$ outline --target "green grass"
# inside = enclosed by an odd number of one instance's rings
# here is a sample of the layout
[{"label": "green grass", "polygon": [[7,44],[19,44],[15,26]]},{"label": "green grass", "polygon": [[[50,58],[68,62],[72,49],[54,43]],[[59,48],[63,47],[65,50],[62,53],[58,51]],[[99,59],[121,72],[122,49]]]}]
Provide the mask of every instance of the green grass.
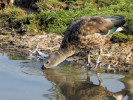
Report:
[{"label": "green grass", "polygon": [[119,33],[121,32],[115,32],[112,37],[111,41],[116,43],[117,42],[125,42],[125,43],[129,41],[132,41],[133,43],[133,35],[129,34]]},{"label": "green grass", "polygon": [[48,0],[46,1],[39,2],[37,3],[38,9],[38,13],[36,14],[25,14],[23,10],[19,8],[9,9],[4,9],[4,10],[0,12],[0,16],[5,16],[0,20],[4,19],[5,23],[14,28],[18,28],[22,26],[24,26],[28,27],[28,31],[31,32],[40,32],[44,31],[48,33],[55,33],[63,35],[65,31],[69,25],[71,21],[79,17],[83,16],[102,15],[121,15],[125,16],[126,22],[124,26],[128,31],[121,33],[118,36],[118,32],[113,35],[113,39],[117,39],[121,41],[121,39],[124,41],[129,41],[127,40],[133,41],[132,34],[133,36],[133,1],[131,0]]}]

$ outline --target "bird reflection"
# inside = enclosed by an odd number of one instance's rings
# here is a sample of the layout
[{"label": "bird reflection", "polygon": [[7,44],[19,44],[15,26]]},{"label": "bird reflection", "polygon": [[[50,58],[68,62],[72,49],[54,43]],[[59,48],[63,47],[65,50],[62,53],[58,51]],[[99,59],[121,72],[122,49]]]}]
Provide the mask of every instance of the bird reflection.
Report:
[{"label": "bird reflection", "polygon": [[[85,79],[80,79],[82,78],[78,75],[77,75],[74,73],[70,75],[69,75],[65,73],[60,70],[54,69],[46,69],[48,70],[44,70],[44,74],[47,79],[48,80],[55,84],[56,84],[56,85],[59,89],[61,94],[65,97],[66,100],[122,100],[122,98],[126,95],[128,91],[124,90],[121,91],[116,93],[113,93],[108,90],[102,86],[102,81],[100,77],[100,74],[97,74],[99,81],[99,85],[97,85],[93,84],[90,80],[89,74],[87,74],[87,78]],[[59,97],[58,99],[60,100]]]}]

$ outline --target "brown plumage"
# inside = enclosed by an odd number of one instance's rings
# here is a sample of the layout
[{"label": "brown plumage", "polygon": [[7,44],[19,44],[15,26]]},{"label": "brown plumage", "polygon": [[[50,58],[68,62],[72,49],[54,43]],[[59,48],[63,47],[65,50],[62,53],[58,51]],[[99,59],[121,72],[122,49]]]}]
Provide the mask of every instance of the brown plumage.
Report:
[{"label": "brown plumage", "polygon": [[[68,46],[74,46],[72,47],[78,50],[84,49],[82,50],[99,48],[101,47],[103,42],[106,42],[103,39],[105,34],[107,34],[110,28],[111,29],[115,26],[110,22],[105,21],[103,17],[82,17],[73,21],[72,22],[66,31],[61,45],[61,49],[68,48]],[[95,33],[101,33],[104,35],[97,35],[96,37]],[[85,37],[88,35],[90,35],[90,37]]]},{"label": "brown plumage", "polygon": [[[65,60],[68,57],[72,55],[81,51],[88,51],[92,49],[97,49],[102,48],[102,47],[106,42],[110,36],[105,36],[109,31],[115,27],[117,27],[122,26],[125,22],[123,18],[123,16],[119,16],[119,15],[112,18],[112,16],[103,15],[101,16],[92,16],[82,17],[75,20],[71,22],[71,23],[65,32],[64,37],[62,41],[62,43],[59,50],[56,52],[50,55],[50,56],[45,62],[44,66],[47,68],[53,67],[57,65],[61,62]],[[122,21],[118,21],[118,17],[120,20],[120,17]]]}]

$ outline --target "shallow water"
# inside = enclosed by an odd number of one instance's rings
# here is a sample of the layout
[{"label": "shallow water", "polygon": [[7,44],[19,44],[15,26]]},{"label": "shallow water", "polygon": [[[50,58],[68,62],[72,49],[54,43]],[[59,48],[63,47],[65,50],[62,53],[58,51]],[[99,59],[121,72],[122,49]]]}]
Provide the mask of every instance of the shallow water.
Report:
[{"label": "shallow water", "polygon": [[114,97],[116,98],[117,97],[121,98],[123,95],[123,100],[133,100],[133,78],[129,78],[122,75],[118,75],[112,74],[103,73],[99,74],[101,78],[99,82],[96,72],[88,72],[83,69],[75,67],[75,68],[66,65],[62,65],[62,67],[60,67],[53,69],[48,69],[44,71],[41,70],[41,68],[42,62],[38,62],[34,60],[28,60],[27,57],[16,55],[9,53],[0,53],[0,100],[104,100],[102,99],[109,100],[115,100]]}]

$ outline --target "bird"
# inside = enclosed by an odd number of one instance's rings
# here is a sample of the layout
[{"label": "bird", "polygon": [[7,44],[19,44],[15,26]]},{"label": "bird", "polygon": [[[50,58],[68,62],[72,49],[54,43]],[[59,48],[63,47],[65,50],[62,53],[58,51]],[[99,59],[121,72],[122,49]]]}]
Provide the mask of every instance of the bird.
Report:
[{"label": "bird", "polygon": [[69,26],[64,33],[64,37],[62,40],[62,42],[59,49],[55,52],[50,55],[45,61],[42,67],[42,69],[44,69],[51,68],[56,66],[62,62],[67,58],[79,52],[87,52],[88,50],[88,63],[90,63],[90,51],[93,50],[99,49],[99,56],[96,62],[98,64],[102,53],[102,49],[104,45],[110,38],[111,34],[118,30],[118,31],[122,29],[120,28],[125,24],[125,20],[124,16],[120,15],[112,15],[114,16],[108,15],[98,15],[96,16],[84,16],[76,19],[71,22]]}]

